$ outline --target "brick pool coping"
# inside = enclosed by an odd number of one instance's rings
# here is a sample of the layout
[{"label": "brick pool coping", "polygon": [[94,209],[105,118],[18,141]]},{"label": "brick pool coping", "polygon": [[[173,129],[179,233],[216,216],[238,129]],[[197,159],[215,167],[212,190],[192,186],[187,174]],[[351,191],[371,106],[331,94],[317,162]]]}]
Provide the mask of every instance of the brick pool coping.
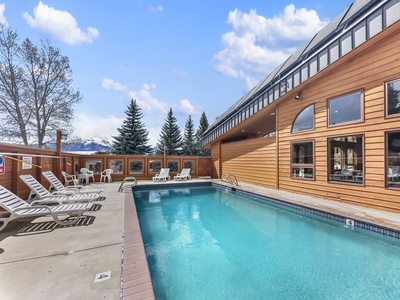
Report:
[{"label": "brick pool coping", "polygon": [[132,191],[131,189],[125,189],[124,218],[123,248],[121,285],[122,291],[121,299],[127,299],[131,300],[142,299],[155,299],[153,286],[141,233]]}]

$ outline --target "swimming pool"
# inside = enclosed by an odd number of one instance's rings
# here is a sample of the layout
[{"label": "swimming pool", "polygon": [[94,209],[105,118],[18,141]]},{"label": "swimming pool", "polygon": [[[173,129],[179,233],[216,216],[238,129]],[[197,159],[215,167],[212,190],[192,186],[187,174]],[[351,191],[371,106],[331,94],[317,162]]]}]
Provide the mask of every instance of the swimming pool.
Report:
[{"label": "swimming pool", "polygon": [[294,209],[275,204],[265,204],[262,200],[221,189],[201,186],[165,189],[135,187],[134,196],[150,269],[157,299],[360,299],[400,299],[400,247],[398,239],[390,238],[360,229],[345,226],[344,224],[314,215],[301,213]]}]

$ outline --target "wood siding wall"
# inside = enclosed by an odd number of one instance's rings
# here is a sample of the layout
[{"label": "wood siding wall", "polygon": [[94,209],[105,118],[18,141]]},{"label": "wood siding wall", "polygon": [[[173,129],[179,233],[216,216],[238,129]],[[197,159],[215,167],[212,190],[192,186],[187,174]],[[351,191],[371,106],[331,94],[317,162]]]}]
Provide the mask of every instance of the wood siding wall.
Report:
[{"label": "wood siding wall", "polygon": [[[385,130],[400,130],[400,117],[385,119],[385,82],[395,79],[400,77],[400,29],[394,34],[376,43],[352,59],[329,72],[322,78],[316,81],[303,90],[301,100],[296,102],[293,98],[286,99],[280,103],[278,112],[279,116],[277,125],[279,133],[279,185],[280,189],[304,194],[387,210],[400,211],[400,191],[385,188]],[[328,166],[328,138],[356,134],[364,134],[364,156],[365,186],[352,184],[328,182],[327,170]],[[357,123],[327,128],[327,99],[362,89],[364,96],[364,121]],[[290,143],[296,141],[315,140],[315,181],[290,178]],[[315,104],[315,130],[299,133],[291,134],[291,128],[293,120],[300,111],[310,104]]]},{"label": "wood siding wall", "polygon": [[225,174],[234,174],[238,181],[243,181],[271,188],[276,188],[276,171],[277,167],[276,154],[276,144],[275,137],[269,137],[267,138],[255,139],[251,140],[222,144],[221,147],[222,173]]},{"label": "wood siding wall", "polygon": [[[231,173],[236,175],[239,181],[265,186],[302,194],[385,210],[400,212],[400,190],[385,188],[385,131],[400,131],[400,116],[385,118],[385,82],[400,78],[400,21],[383,32],[342,58],[287,94],[277,101],[276,117],[277,145],[271,140],[259,139],[223,144],[218,140],[211,145],[214,166],[219,178],[223,174]],[[328,181],[328,138],[361,134],[364,138],[364,162],[364,184]],[[363,102],[362,107],[363,121],[355,123],[328,127],[328,99],[356,91],[363,91]],[[314,180],[291,177],[291,142],[314,141]],[[292,124],[298,113],[311,104],[315,104],[315,130],[291,133]],[[294,97],[298,92],[302,92],[300,100],[295,100]],[[225,137],[229,139],[229,131]]]}]

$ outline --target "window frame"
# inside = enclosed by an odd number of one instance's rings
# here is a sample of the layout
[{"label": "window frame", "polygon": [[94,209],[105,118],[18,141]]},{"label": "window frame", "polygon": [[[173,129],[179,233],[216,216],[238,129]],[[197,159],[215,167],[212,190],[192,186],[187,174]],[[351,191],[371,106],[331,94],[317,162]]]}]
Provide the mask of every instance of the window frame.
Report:
[{"label": "window frame", "polygon": [[[143,174],[144,172],[144,160],[142,159],[129,159],[128,163],[129,169],[129,174]],[[133,162],[141,162],[141,165],[142,167],[140,172],[132,172],[131,169],[131,163]]]},{"label": "window frame", "polygon": [[[365,134],[361,133],[355,133],[353,134],[343,135],[339,135],[331,136],[327,138],[327,169],[326,167],[327,175],[327,182],[329,183],[348,184],[358,186],[365,186]],[[332,145],[330,141],[336,138],[344,138],[351,137],[354,136],[356,137],[361,136],[362,140],[361,151],[362,158],[361,161],[362,167],[359,171],[354,174],[357,176],[357,173],[362,173],[362,181],[354,180],[332,180],[331,177],[335,169],[331,170],[330,162],[331,158],[332,149]],[[343,159],[347,162],[343,165],[349,165],[348,161],[349,157],[347,155],[348,151]],[[352,157],[353,163],[354,165],[354,157]]]},{"label": "window frame", "polygon": [[[315,141],[316,140],[312,139],[310,140],[306,140],[292,141],[290,144],[290,175],[291,179],[307,180],[311,181],[315,181],[315,151]],[[294,155],[293,147],[300,144],[304,144],[306,143],[311,143],[312,145],[312,156],[313,162],[312,164],[304,163],[293,163]],[[305,177],[295,176],[294,171],[292,170],[296,168],[311,169],[313,170],[312,177]]]},{"label": "window frame", "polygon": [[[307,131],[311,131],[315,130],[315,104],[313,103],[303,108],[295,117],[292,123],[291,128],[291,134],[296,134],[301,133]],[[293,131],[293,127],[296,121],[300,115],[302,113],[308,108],[310,107],[313,106],[313,124],[312,128],[303,130]]]},{"label": "window frame", "polygon": [[[108,164],[109,168],[113,170],[113,174],[123,174],[124,170],[124,159],[110,159],[108,162]],[[117,170],[117,171],[112,167],[111,162],[121,162],[121,170]]]},{"label": "window frame", "polygon": [[[327,127],[330,128],[334,127],[347,125],[351,124],[362,123],[365,121],[365,114],[364,116],[365,107],[364,109],[365,103],[365,94],[363,89],[359,89],[350,92],[333,97],[327,99],[326,105],[327,109]],[[356,94],[356,93],[360,93],[360,119],[345,122],[341,123],[330,124],[331,120],[329,119],[331,119],[330,114],[331,116],[330,108],[330,104],[333,100],[347,96],[347,95]]]},{"label": "window frame", "polygon": [[190,173],[194,173],[196,168],[196,160],[188,159],[184,159],[182,162],[182,168],[186,168],[185,163],[190,162],[191,162],[193,166],[193,170],[191,167]]},{"label": "window frame", "polygon": [[[170,168],[170,171],[170,172],[175,173],[179,173],[181,171],[180,166],[180,160],[178,159],[168,159],[167,162],[167,168]],[[172,170],[172,168],[170,167],[170,163],[172,162],[177,163],[177,169],[176,171]]]},{"label": "window frame", "polygon": [[384,100],[385,106],[385,118],[391,118],[400,117],[400,112],[396,114],[389,114],[389,109],[388,104],[389,106],[388,88],[388,84],[393,83],[391,82],[399,81],[400,83],[400,77],[392,80],[386,81],[384,83],[384,92],[385,102]]},{"label": "window frame", "polygon": [[[154,174],[159,173],[162,167],[163,162],[162,159],[152,159],[154,160],[149,160],[148,163],[148,173],[150,174]],[[150,166],[151,162],[152,163],[155,162],[159,162],[160,164],[160,169],[156,171],[151,171]]]},{"label": "window frame", "polygon": [[[100,174],[102,172],[102,168],[103,162],[101,159],[89,159],[85,160],[85,168],[86,168],[91,171],[93,171],[93,174]],[[89,167],[92,165],[94,165],[94,167]],[[96,167],[100,166],[99,167],[99,168]]]},{"label": "window frame", "polygon": [[[395,190],[399,190],[400,188],[400,177],[397,181],[390,181],[389,178],[389,169],[390,167],[388,162],[389,158],[389,150],[388,135],[392,133],[399,133],[400,135],[400,130],[391,130],[389,131],[385,131],[384,134],[384,144],[385,150],[384,167],[385,187],[386,189]],[[394,185],[393,187],[393,182],[399,182],[398,186]],[[392,185],[390,185],[391,183],[392,182]]]}]

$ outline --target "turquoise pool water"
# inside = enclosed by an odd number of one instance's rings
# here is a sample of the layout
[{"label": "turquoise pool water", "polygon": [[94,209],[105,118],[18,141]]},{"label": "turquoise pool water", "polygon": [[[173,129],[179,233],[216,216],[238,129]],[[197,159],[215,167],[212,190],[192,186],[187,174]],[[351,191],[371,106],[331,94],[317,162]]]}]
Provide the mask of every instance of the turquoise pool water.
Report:
[{"label": "turquoise pool water", "polygon": [[151,273],[157,299],[346,299],[400,299],[400,246],[398,240],[384,237],[359,229],[351,229],[341,223],[306,214],[299,213],[274,205],[268,205],[230,192],[209,187],[195,187],[154,190],[133,191]]}]

